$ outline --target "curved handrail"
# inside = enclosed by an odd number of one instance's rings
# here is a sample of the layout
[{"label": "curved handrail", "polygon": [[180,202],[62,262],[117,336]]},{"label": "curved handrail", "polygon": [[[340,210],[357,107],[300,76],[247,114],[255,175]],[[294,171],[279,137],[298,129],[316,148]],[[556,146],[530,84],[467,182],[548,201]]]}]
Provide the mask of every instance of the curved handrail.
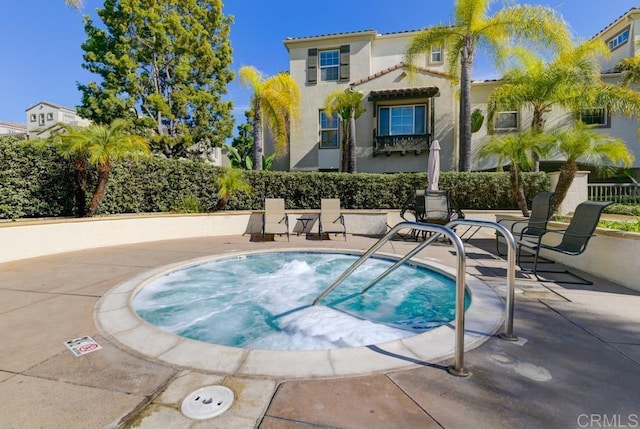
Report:
[{"label": "curved handrail", "polygon": [[487,221],[467,219],[458,219],[448,222],[447,227],[454,228],[459,225],[475,226],[480,228],[487,227],[495,230],[503,235],[507,244],[507,288],[505,312],[505,331],[499,335],[502,339],[512,341],[517,341],[518,337],[513,334],[514,304],[515,296],[515,261],[516,247],[515,240],[510,230],[500,223]]},{"label": "curved handrail", "polygon": [[[434,233],[436,234],[412,251],[410,257],[416,254],[431,243],[441,235],[446,236],[456,248],[457,262],[455,316],[455,359],[454,364],[448,368],[449,373],[458,376],[467,377],[471,373],[464,366],[464,320],[465,314],[464,310],[466,277],[466,256],[463,243],[458,235],[451,229],[443,225],[409,222],[402,222],[397,224],[344,272],[312,302],[316,306],[321,300],[339,285],[377,250],[388,241],[399,231],[403,229],[410,229]],[[398,262],[392,268],[399,266]],[[409,259],[405,256],[403,260]]]}]

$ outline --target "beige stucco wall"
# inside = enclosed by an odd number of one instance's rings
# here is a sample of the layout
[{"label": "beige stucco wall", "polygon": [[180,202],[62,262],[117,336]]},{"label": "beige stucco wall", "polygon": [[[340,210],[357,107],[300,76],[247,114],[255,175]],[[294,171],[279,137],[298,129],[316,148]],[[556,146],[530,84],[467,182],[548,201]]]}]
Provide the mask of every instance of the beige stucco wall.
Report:
[{"label": "beige stucco wall", "polygon": [[[315,171],[319,169],[338,168],[340,164],[340,149],[319,149],[320,134],[318,117],[328,95],[337,89],[345,90],[355,83],[354,89],[363,93],[366,111],[357,121],[357,169],[361,172],[427,172],[427,152],[423,151],[420,155],[410,154],[403,156],[397,154],[373,157],[373,131],[375,127],[373,102],[368,101],[370,91],[435,86],[440,89],[440,96],[435,99],[435,138],[441,142],[442,170],[451,169],[453,162],[455,98],[448,80],[438,73],[445,69],[446,63],[430,64],[426,56],[420,56],[415,65],[429,68],[437,73],[419,72],[410,81],[404,68],[391,69],[398,66],[403,60],[408,44],[415,33],[404,33],[379,35],[374,32],[364,32],[289,41],[285,42],[290,54],[290,73],[300,87],[302,96],[300,125],[296,128],[291,140],[289,152],[289,170],[306,170]],[[350,80],[346,82],[318,82],[312,86],[306,83],[307,54],[309,48],[326,49],[335,49],[344,44],[350,44]],[[402,100],[403,104],[418,101],[428,103],[428,99],[416,100]]]},{"label": "beige stucco wall", "polygon": [[[134,216],[117,216],[99,219],[77,219],[46,221],[24,221],[0,223],[0,240],[4,245],[0,247],[0,263],[53,254],[93,248],[184,238],[247,234],[259,232],[261,214],[257,212],[235,212],[226,214]],[[590,242],[586,252],[579,256],[570,257],[555,253],[550,253],[546,255],[567,265],[621,284],[632,289],[640,290],[635,267],[637,256],[640,251],[640,234],[597,229],[597,235]],[[366,211],[345,211],[345,221],[348,233],[363,234],[385,234],[388,225],[394,225],[401,220],[397,211],[370,210]],[[495,213],[468,211],[466,216],[470,219],[495,220]],[[296,219],[307,211],[289,213],[289,223],[292,234],[298,231],[300,226]],[[556,224],[555,228],[562,228],[564,224]]]}]

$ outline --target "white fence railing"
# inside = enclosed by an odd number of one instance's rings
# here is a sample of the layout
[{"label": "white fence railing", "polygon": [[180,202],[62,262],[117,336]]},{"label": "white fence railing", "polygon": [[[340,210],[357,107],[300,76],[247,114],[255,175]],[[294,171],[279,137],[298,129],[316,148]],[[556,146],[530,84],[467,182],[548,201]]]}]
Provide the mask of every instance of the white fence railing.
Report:
[{"label": "white fence railing", "polygon": [[610,201],[623,204],[640,204],[640,184],[588,184],[588,199],[595,201]]}]

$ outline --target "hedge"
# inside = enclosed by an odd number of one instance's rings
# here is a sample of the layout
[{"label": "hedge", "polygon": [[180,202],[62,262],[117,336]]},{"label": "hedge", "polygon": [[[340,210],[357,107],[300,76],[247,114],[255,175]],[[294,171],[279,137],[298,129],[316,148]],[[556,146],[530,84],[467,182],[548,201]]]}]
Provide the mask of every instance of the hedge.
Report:
[{"label": "hedge", "polygon": [[[340,197],[343,208],[351,209],[398,209],[414,189],[427,188],[427,173],[367,174],[282,172],[264,171],[246,171],[245,176],[253,190],[251,195],[240,194],[230,200],[225,210],[257,210],[263,208],[264,198],[273,197],[285,198],[287,209],[318,209],[321,198]],[[105,198],[98,210],[98,214],[165,212],[180,209],[185,200],[198,200],[204,211],[214,211],[218,200],[215,180],[222,168],[199,162],[149,157],[137,160],[122,160],[114,164]],[[61,158],[51,147],[42,147],[8,138],[0,138],[0,218],[6,219],[39,217],[72,216],[74,208],[73,169],[71,161]],[[515,209],[515,203],[510,194],[508,173],[467,173],[443,172],[440,176],[440,188],[451,191],[459,206],[464,209]],[[548,190],[551,183],[545,173],[525,173],[523,178],[528,201],[537,193]],[[97,176],[92,172],[88,183],[89,199]]]}]

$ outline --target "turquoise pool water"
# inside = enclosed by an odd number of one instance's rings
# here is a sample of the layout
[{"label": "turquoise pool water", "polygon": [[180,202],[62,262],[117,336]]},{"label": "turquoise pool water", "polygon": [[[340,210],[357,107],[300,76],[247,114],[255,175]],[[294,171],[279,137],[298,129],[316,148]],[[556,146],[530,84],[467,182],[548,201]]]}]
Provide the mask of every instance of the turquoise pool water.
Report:
[{"label": "turquoise pool water", "polygon": [[310,306],[311,302],[359,257],[341,253],[311,252],[277,252],[252,254],[219,259],[171,272],[153,280],[140,289],[133,299],[134,308],[144,320],[166,331],[196,340],[235,347],[280,350],[313,350],[376,344],[420,333],[451,321],[455,315],[455,281],[435,271],[419,266],[404,265],[366,293],[360,294],[360,290],[394,262],[386,259],[371,258],[317,306]]}]

